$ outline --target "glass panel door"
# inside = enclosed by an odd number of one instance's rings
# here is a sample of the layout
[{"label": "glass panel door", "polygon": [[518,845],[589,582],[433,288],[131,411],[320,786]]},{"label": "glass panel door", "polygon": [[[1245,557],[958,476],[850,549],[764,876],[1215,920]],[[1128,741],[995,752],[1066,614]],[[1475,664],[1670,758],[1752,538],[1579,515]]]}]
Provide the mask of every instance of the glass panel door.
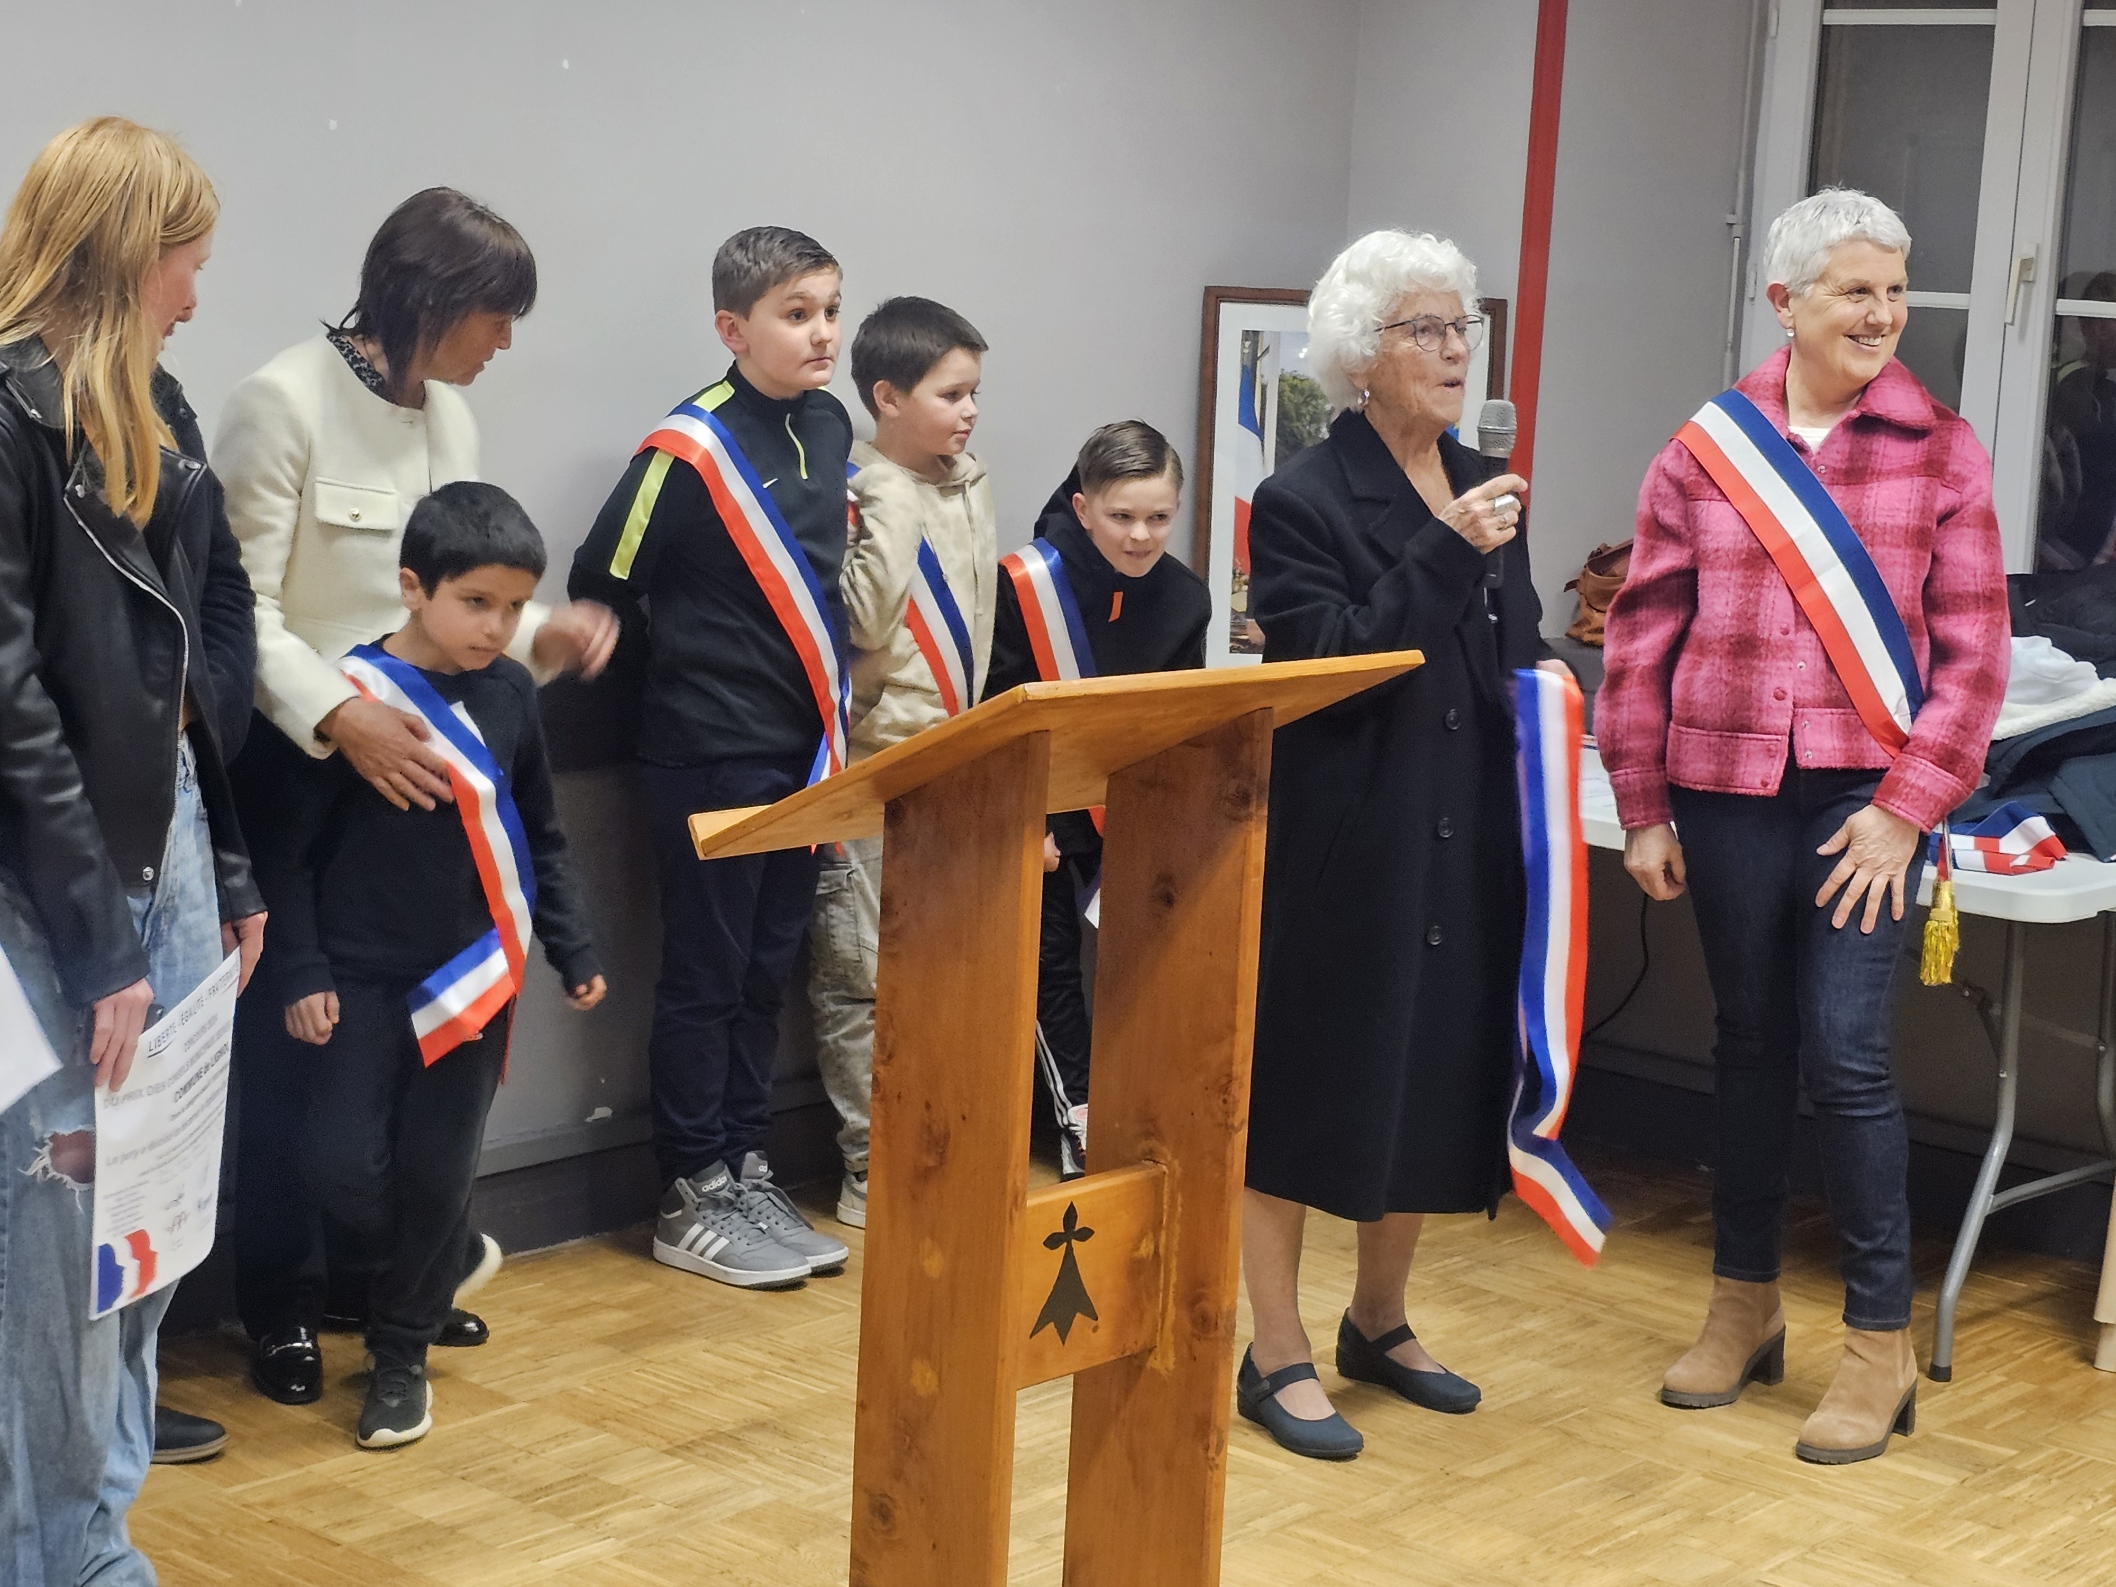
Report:
[{"label": "glass panel door", "polygon": [[1993,62],[1996,12],[1990,9],[1874,7],[1830,8],[1824,10],[1808,191],[1842,185],[1870,192],[1899,211],[1912,235],[1910,316],[1898,354],[1941,402],[1961,409]]},{"label": "glass panel door", "polygon": [[2054,573],[2116,560],[2116,10],[2087,12],[2078,43],[2056,256],[2059,260],[2048,349],[2042,476],[2037,500],[2035,570]]}]

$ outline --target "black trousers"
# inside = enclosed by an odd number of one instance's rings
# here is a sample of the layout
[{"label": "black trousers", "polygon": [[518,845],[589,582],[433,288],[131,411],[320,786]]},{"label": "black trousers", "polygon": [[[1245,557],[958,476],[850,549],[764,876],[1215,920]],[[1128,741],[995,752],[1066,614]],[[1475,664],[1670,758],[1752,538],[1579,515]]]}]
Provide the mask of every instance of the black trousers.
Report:
[{"label": "black trousers", "polygon": [[377,1358],[420,1365],[451,1311],[454,1290],[468,1272],[469,1207],[484,1127],[502,1070],[514,1004],[495,1016],[480,1036],[427,1065],[419,1052],[406,1001],[412,982],[339,980],[340,1022],[327,1045],[308,1049],[313,1070],[305,1144],[308,1170],[316,1203],[376,1257],[369,1290],[367,1345]]},{"label": "black trousers", "polygon": [[374,1261],[341,1226],[328,1226],[309,1191],[303,1144],[317,1050],[285,1033],[283,1007],[267,978],[261,978],[238,1003],[232,1059],[235,1094],[233,1156],[233,1244],[238,1315],[253,1340],[298,1326],[319,1329],[325,1313],[364,1316]]},{"label": "black trousers", "polygon": [[1081,903],[1099,871],[1100,852],[1091,855],[1063,857],[1057,869],[1044,875],[1039,946],[1037,1068],[1061,1131],[1068,1127],[1070,1110],[1088,1102],[1091,1050],[1091,1026],[1083,984]]},{"label": "black trousers", "polygon": [[649,1049],[650,1086],[655,1150],[663,1183],[697,1175],[724,1161],[738,1175],[745,1153],[763,1150],[770,1119],[770,1090],[784,996],[814,903],[820,858],[807,848],[701,862],[691,844],[687,818],[698,811],[772,803],[804,786],[808,763],[730,758],[689,768],[640,767],[661,883],[663,941]]}]

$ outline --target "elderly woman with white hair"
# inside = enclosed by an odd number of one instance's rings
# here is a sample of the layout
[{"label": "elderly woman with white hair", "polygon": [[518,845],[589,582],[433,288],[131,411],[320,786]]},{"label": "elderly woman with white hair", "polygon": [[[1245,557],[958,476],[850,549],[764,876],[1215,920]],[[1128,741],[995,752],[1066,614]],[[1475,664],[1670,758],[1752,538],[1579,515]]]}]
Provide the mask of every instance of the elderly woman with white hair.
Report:
[{"label": "elderly woman with white hair", "polygon": [[1319,1458],[1352,1458],[1362,1436],[1334,1412],[1315,1374],[1297,1295],[1306,1208],[1358,1221],[1358,1277],[1337,1341],[1337,1371],[1443,1413],[1474,1410],[1480,1391],[1430,1358],[1406,1322],[1405,1291],[1424,1213],[1491,1211],[1505,1184],[1504,1121],[1512,1077],[1515,996],[1525,904],[1508,681],[1511,669],[1550,661],[1518,520],[1525,481],[1495,467],[1448,432],[1462,420],[1465,373],[1483,335],[1472,264],[1449,241],[1386,230],[1356,240],[1327,270],[1310,299],[1308,361],[1336,411],[1327,438],[1286,464],[1256,491],[1250,525],[1251,601],[1270,661],[1419,649],[1424,667],[1279,731],[1274,749],[1243,1242],[1256,1337],[1239,1376],[1239,1408],[1291,1451]]},{"label": "elderly woman with white hair", "polygon": [[1845,1346],[1832,1383],[1795,1445],[1801,1459],[1835,1465],[1876,1457],[1913,1424],[1917,1364],[1909,1333],[1913,1292],[1905,1122],[1892,1071],[1893,989],[1930,831],[1976,786],[2005,688],[2009,608],[1987,456],[1964,420],[1940,405],[1894,356],[1906,322],[1908,231],[1890,208],[1861,192],[1828,189],[1794,205],[1772,224],[1764,261],[1769,298],[1790,342],[1707,407],[1658,455],[1643,484],[1629,578],[1611,608],[1596,730],[1626,835],[1625,866],[1653,899],[1690,893],[1717,1009],[1713,1288],[1700,1338],[1666,1373],[1661,1400],[1688,1410],[1732,1404],[1749,1381],[1782,1381],[1786,1326],[1778,1286],[1788,1165],[1800,1088],[1809,1096],[1845,1286]]}]

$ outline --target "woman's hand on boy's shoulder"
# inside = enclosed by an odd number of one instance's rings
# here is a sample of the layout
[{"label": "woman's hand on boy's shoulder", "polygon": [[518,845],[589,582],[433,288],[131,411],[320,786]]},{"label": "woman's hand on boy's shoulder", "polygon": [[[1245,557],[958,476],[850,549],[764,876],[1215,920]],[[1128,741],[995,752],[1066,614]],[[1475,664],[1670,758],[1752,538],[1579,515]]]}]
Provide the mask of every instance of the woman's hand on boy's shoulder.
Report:
[{"label": "woman's hand on boy's shoulder", "polygon": [[588,981],[572,988],[566,993],[566,1001],[576,1010],[585,1012],[594,1008],[604,999],[607,989],[605,977],[598,973]]}]

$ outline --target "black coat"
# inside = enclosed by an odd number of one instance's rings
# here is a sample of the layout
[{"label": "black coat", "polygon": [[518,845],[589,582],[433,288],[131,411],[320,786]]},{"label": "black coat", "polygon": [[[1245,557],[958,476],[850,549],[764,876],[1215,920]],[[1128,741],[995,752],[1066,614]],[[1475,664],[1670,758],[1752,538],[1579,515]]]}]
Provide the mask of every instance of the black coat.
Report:
[{"label": "black coat", "polygon": [[126,894],[151,889],[173,818],[180,718],[187,690],[199,711],[189,732],[209,820],[223,920],[261,911],[218,748],[213,680],[202,653],[198,593],[204,574],[186,554],[220,508],[218,483],[201,463],[164,450],[155,509],[144,532],[111,512],[87,482],[88,449],[79,443],[69,473],[58,415],[58,377],[33,339],[0,348],[0,862],[19,874],[36,908],[68,1000],[82,1007],[145,977],[148,968]]},{"label": "black coat", "polygon": [[[1504,584],[1486,595],[1486,558],[1434,516],[1368,422],[1355,412],[1258,488],[1251,518],[1251,610],[1264,632],[1266,661],[1419,649],[1425,666],[1278,731],[1274,743],[1248,1165],[1250,1187],[1365,1222],[1387,1213],[1490,1210],[1504,1187],[1504,1116],[1512,1082],[1516,988],[1525,904],[1515,782],[1511,672],[1547,656],[1523,535],[1499,552]],[[1457,494],[1498,470],[1447,437],[1441,455]]]},{"label": "black coat", "polygon": [[[219,490],[210,493],[210,510],[186,514],[181,523],[184,556],[199,575],[198,607],[202,653],[212,682],[214,724],[223,760],[232,765],[244,745],[252,717],[257,647],[253,590]],[[179,454],[205,465],[207,454],[196,414],[175,377],[157,367],[151,389],[156,408],[171,429]]]}]

